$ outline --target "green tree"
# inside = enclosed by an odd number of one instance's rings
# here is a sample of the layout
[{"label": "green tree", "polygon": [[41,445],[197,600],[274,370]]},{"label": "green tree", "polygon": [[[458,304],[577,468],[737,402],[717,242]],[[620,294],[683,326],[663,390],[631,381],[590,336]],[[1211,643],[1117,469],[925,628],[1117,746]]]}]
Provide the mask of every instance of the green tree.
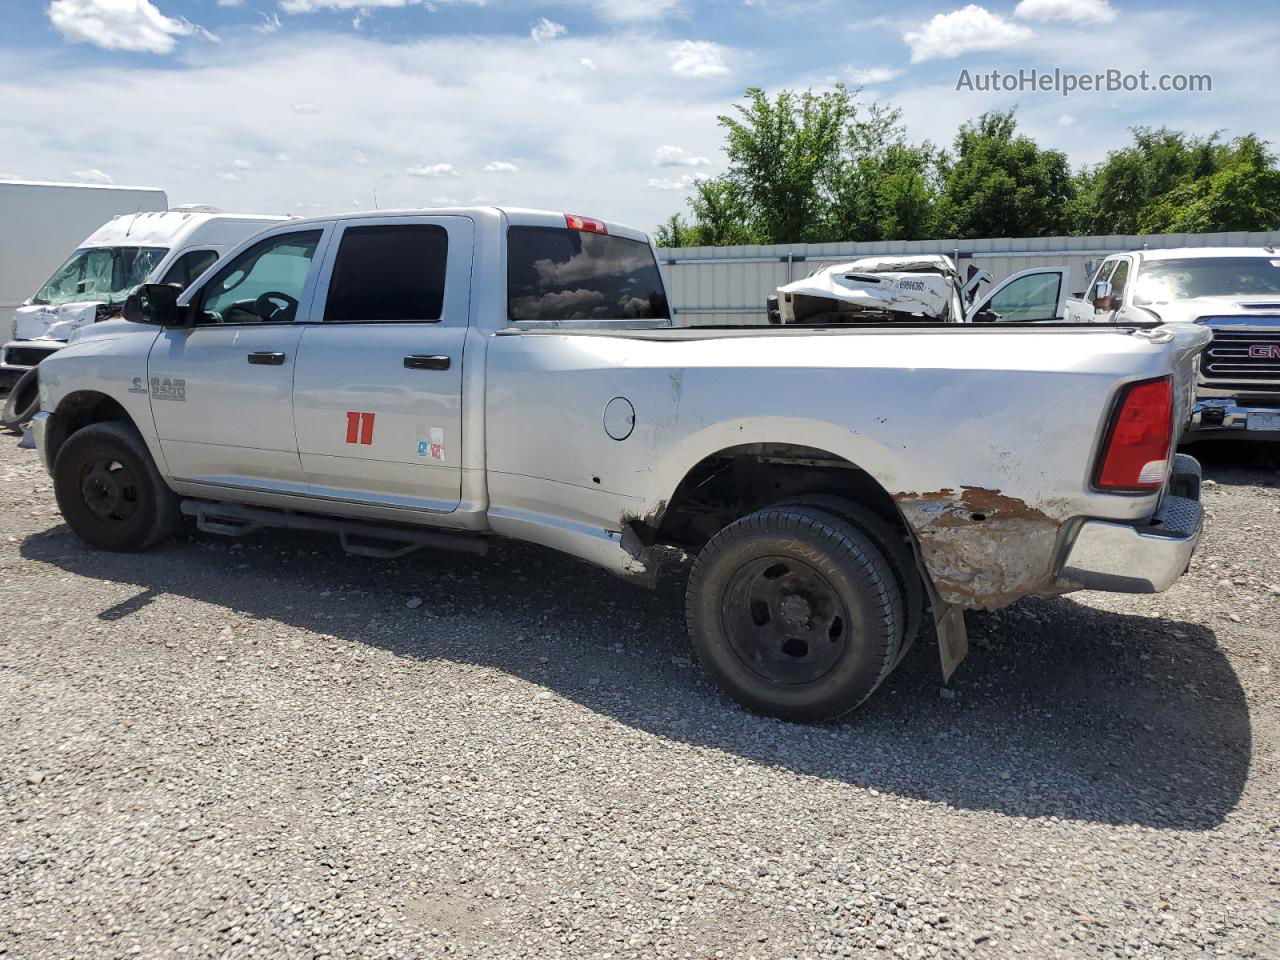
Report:
[{"label": "green tree", "polygon": [[1134,127],[1132,131],[1133,144],[1110,153],[1101,165],[1081,171],[1076,178],[1078,198],[1072,212],[1071,225],[1076,232],[1085,234],[1140,233],[1144,210],[1174,188],[1210,175],[1220,167],[1222,150],[1216,133],[1207,137],[1198,137],[1166,128]]},{"label": "green tree", "polygon": [[954,143],[954,156],[944,156],[941,161],[942,187],[939,214],[944,234],[965,238],[1043,236],[1065,233],[1074,184],[1065,155],[1059,151],[1043,149],[1033,140],[1018,133],[1014,111],[991,111],[961,126]]},{"label": "green tree", "polygon": [[1142,233],[1175,232],[1263,231],[1280,228],[1280,171],[1275,154],[1269,151],[1265,142],[1250,133],[1215,151],[1216,171],[1200,177],[1187,176],[1177,185],[1144,207],[1139,218],[1139,226]]},{"label": "green tree", "polygon": [[693,232],[679,213],[675,213],[655,229],[653,237],[657,247],[671,248],[697,245],[691,242]]}]

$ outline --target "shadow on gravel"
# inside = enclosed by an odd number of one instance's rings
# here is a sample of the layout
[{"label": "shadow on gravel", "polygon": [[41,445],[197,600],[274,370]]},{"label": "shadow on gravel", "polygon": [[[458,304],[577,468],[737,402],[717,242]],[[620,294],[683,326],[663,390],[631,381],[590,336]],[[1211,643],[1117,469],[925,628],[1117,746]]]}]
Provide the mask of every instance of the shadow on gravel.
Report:
[{"label": "shadow on gravel", "polygon": [[[933,640],[924,637],[870,702],[848,721],[809,728],[751,716],[717,693],[689,657],[684,627],[682,570],[664,577],[655,593],[635,588],[561,555],[516,543],[498,543],[488,559],[424,553],[393,563],[343,556],[330,538],[288,533],[260,534],[241,544],[201,536],[142,556],[91,552],[62,525],[25,540],[21,555],[83,577],[136,586],[138,594],[99,613],[102,620],[121,621],[167,593],[227,609],[190,639],[208,639],[234,617],[282,623],[413,658],[474,663],[516,675],[629,727],[802,774],[971,810],[1203,831],[1220,824],[1241,796],[1251,760],[1251,728],[1244,692],[1212,631],[1203,626],[1108,612],[1064,599],[1026,601],[1000,614],[969,614],[972,651],[943,698]],[[430,696],[430,684],[414,687],[409,679],[402,696]],[[417,595],[423,606],[408,610],[406,600]]]},{"label": "shadow on gravel", "polygon": [[1208,440],[1182,446],[1180,450],[1193,456],[1203,465],[1206,477],[1224,485],[1255,485],[1274,486],[1280,483],[1280,442],[1268,442],[1230,439]]}]

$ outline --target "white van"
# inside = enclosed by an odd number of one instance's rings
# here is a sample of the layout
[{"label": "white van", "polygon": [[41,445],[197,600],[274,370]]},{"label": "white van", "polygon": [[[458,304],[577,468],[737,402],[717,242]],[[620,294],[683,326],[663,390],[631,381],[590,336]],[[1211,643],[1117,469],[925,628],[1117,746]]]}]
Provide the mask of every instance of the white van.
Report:
[{"label": "white van", "polygon": [[160,211],[116,216],[89,236],[51,276],[38,292],[15,311],[14,339],[0,348],[0,386],[12,385],[29,369],[63,346],[75,329],[119,313],[127,294],[143,282],[189,284],[232,246],[286,217],[228,214],[211,207],[195,205]]}]

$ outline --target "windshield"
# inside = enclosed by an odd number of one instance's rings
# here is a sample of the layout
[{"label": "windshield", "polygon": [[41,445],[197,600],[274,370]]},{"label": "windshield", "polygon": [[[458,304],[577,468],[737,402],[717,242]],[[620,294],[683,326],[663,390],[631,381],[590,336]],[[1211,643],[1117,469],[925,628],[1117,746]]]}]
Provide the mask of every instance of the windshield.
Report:
[{"label": "windshield", "polygon": [[121,304],[135,287],[141,284],[166,254],[166,247],[96,247],[77,250],[51,277],[31,301],[36,304],[49,305],[94,301]]},{"label": "windshield", "polygon": [[1150,261],[1143,265],[1137,279],[1133,297],[1134,304],[1147,304],[1205,297],[1280,296],[1280,258],[1258,257],[1214,257]]}]

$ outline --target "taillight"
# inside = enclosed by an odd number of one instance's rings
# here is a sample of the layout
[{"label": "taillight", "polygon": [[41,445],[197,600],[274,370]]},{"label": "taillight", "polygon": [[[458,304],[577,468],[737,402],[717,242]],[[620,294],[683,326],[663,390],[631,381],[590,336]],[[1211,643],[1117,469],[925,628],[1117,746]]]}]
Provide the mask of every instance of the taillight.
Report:
[{"label": "taillight", "polygon": [[1167,475],[1172,444],[1173,394],[1171,377],[1129,385],[1118,404],[1102,453],[1095,484],[1100,489],[1123,491],[1146,491],[1159,489],[1164,483]]},{"label": "taillight", "polygon": [[570,229],[607,235],[608,232],[605,224],[600,220],[581,216],[565,214],[566,226]]}]

